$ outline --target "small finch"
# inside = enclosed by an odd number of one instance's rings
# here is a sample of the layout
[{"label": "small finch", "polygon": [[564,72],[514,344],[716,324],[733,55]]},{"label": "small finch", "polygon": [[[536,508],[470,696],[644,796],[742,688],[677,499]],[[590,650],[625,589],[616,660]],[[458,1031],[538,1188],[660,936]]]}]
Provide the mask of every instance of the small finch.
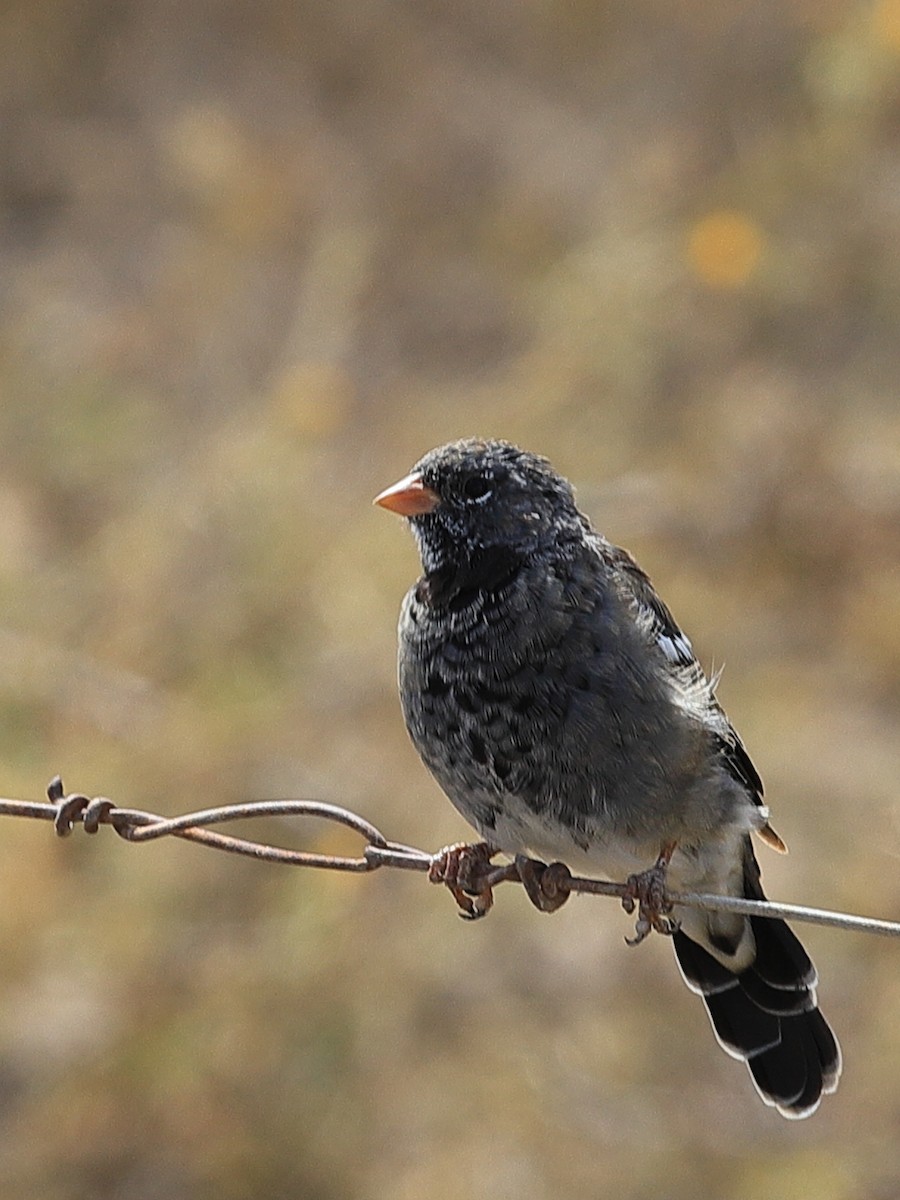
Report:
[{"label": "small finch", "polygon": [[[576,506],[572,486],[543,459],[504,442],[467,439],[432,450],[406,477],[377,496],[376,503],[409,519],[425,572],[404,599],[399,628],[399,681],[403,712],[412,741],[444,792],[493,851],[543,860],[614,880],[650,878],[654,869],[674,889],[764,899],[751,834],[784,849],[769,822],[760,779],[681,629],[631,556],[599,535]],[[842,1065],[838,1043],[816,1004],[816,970],[797,938],[782,920],[684,908],[681,923],[655,923],[671,936],[684,981],[704,1000],[716,1036],[726,1052],[745,1061],[761,1098],[787,1118],[806,1117],[837,1084]]]}]

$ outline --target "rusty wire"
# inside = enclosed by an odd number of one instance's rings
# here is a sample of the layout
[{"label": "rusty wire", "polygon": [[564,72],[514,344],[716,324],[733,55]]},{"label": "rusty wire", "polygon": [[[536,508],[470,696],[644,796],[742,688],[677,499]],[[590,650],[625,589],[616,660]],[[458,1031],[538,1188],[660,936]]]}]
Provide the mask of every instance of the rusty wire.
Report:
[{"label": "rusty wire", "polygon": [[[563,864],[553,864],[549,869],[521,858],[512,863],[495,865],[490,860],[493,854],[477,857],[462,885],[446,877],[447,848],[435,854],[389,840],[372,824],[347,808],[323,802],[306,800],[263,800],[227,805],[167,818],[145,811],[118,807],[106,797],[65,792],[61,778],[56,775],[47,788],[48,803],[0,799],[0,816],[14,816],[53,821],[57,835],[67,837],[78,823],[91,835],[107,824],[127,842],[142,843],[172,835],[208,847],[278,864],[362,873],[385,867],[429,873],[432,882],[447,884],[466,916],[481,916],[490,906],[491,889],[503,882],[522,882],[536,904],[532,872],[524,870],[528,864],[538,867],[538,890],[546,901],[538,906],[549,912],[560,906],[572,892],[618,897],[630,912],[635,900],[628,883],[616,883],[572,875]],[[224,822],[269,816],[307,816],[344,826],[359,834],[365,842],[361,855],[351,857],[292,850],[253,840],[215,832],[208,827]],[[900,923],[802,906],[706,894],[666,891],[666,906],[685,907],[799,921],[900,938]],[[484,908],[468,902],[465,896],[489,897]]]}]

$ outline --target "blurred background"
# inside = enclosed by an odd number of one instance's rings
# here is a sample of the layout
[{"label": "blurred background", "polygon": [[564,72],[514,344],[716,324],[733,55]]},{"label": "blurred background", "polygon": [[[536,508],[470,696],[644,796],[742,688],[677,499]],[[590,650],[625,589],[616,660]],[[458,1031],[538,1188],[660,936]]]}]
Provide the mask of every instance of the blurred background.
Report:
[{"label": "blurred background", "polygon": [[[464,434],[504,436],[552,457],[600,528],[638,555],[711,668],[726,665],[720,694],[760,769],[789,860],[759,848],[768,889],[779,898],[898,918],[900,658],[900,2],[692,0],[258,0],[254,5],[210,0],[31,0],[0,5],[0,791],[35,800],[57,770],[69,788],[164,812],[260,797],[315,797],[352,806],[394,838],[433,850],[468,833],[407,744],[394,688],[395,624],[401,596],[419,569],[409,533],[369,501],[433,445]],[[844,1042],[845,1081],[810,1122],[786,1123],[759,1103],[745,1070],[717,1049],[700,1003],[684,989],[663,938],[627,950],[631,922],[608,900],[580,898],[547,920],[510,886],[487,921],[470,927],[421,875],[336,876],[240,861],[171,840],[132,848],[108,832],[59,842],[46,824],[4,819],[0,844],[0,1194],[22,1200],[294,1197],[340,1200],[749,1197],[894,1198],[900,1187],[900,951],[895,943],[824,929],[802,930],[820,968],[822,1004]],[[283,820],[252,831],[285,844],[355,852],[353,838]]]}]

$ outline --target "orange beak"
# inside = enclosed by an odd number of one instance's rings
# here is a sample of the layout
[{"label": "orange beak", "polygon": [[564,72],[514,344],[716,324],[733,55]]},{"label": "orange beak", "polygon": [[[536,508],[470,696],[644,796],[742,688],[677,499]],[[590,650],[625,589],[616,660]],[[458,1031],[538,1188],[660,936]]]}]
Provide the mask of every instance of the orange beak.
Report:
[{"label": "orange beak", "polygon": [[413,472],[385,490],[375,497],[373,503],[404,517],[420,515],[433,511],[441,501],[438,494],[423,483],[421,476],[418,472]]}]

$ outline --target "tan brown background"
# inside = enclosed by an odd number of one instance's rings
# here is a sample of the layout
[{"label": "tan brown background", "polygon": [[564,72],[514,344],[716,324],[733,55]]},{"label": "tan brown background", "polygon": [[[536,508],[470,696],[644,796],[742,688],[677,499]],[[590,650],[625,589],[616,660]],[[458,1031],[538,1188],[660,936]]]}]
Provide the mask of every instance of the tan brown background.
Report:
[{"label": "tan brown background", "polygon": [[[71,787],[164,811],[260,796],[315,796],[353,805],[394,836],[432,849],[467,832],[407,745],[394,693],[394,628],[400,597],[417,570],[411,538],[369,500],[433,444],[467,433],[503,435],[552,456],[601,528],[639,555],[710,666],[727,664],[721,694],[761,769],[790,860],[761,851],[768,887],[781,898],[899,917],[897,776],[900,684],[900,4],[746,0],[423,0],[192,1],[35,0],[0,5],[0,792],[34,799],[56,769]],[[847,1061],[843,1087],[810,1123],[786,1124],[758,1103],[744,1070],[719,1052],[662,939],[628,951],[628,922],[609,901],[583,899],[544,919],[511,887],[487,922],[469,928],[420,876],[334,877],[236,861],[173,842],[130,848],[108,832],[57,843],[47,826],[5,819],[0,827],[0,1194],[22,1200],[296,1197],[341,1200],[754,1197],[889,1200],[900,1191],[900,946],[825,929],[807,931]],[[288,823],[258,831],[297,841]]]}]

